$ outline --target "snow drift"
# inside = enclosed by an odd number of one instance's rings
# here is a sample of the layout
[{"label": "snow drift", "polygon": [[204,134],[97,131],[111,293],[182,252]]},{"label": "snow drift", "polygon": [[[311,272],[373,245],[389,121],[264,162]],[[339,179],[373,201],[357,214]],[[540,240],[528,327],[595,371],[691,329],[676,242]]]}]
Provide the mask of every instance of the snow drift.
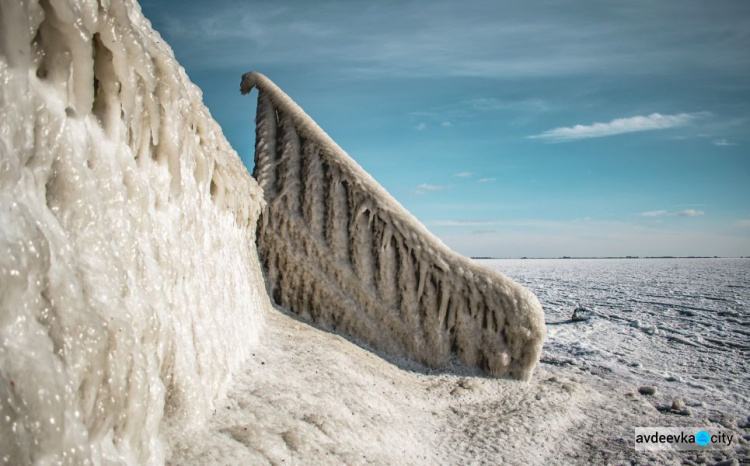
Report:
[{"label": "snow drift", "polygon": [[539,358],[545,334],[543,312],[537,299],[531,292],[497,272],[478,265],[448,249],[395,200],[321,130],[307,114],[265,76],[254,72],[243,75],[241,93],[259,88],[256,128],[255,176],[264,191],[266,202],[258,232],[258,247],[271,296],[279,304],[332,329],[342,331],[392,355],[405,355],[433,367],[446,366],[453,352],[465,363],[495,376],[508,376],[528,381]]},{"label": "snow drift", "polygon": [[0,0],[0,304],[0,462],[12,464],[162,463],[167,455],[164,439],[170,432],[199,423],[225,389],[229,376],[245,359],[261,328],[263,309],[269,305],[254,245],[256,219],[262,205],[262,193],[203,106],[199,89],[191,83],[169,49],[131,0]]}]

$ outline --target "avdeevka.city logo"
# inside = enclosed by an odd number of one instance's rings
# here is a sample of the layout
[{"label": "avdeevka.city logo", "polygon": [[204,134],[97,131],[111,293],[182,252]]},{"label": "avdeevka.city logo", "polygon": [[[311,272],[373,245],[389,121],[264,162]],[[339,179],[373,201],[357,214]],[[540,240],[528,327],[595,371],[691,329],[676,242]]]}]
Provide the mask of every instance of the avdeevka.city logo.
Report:
[{"label": "avdeevka.city logo", "polygon": [[731,446],[734,439],[734,433],[728,430],[693,428],[665,427],[635,427],[635,450],[640,451],[671,450],[678,450],[682,451],[721,448]]},{"label": "avdeevka.city logo", "polygon": [[695,441],[698,445],[705,446],[709,444],[711,440],[711,436],[710,435],[707,431],[703,430],[697,433],[695,437]]}]

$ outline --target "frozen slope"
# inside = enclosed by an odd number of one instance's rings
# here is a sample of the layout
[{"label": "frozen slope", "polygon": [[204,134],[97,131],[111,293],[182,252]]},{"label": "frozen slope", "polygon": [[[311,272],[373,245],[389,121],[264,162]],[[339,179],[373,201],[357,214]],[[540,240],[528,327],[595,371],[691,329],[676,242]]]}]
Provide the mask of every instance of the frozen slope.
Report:
[{"label": "frozen slope", "polygon": [[535,295],[496,271],[478,265],[453,252],[429,232],[323,132],[286,94],[260,73],[248,73],[242,78],[241,92],[259,88],[256,129],[255,175],[264,191],[267,204],[258,233],[258,246],[273,301],[333,330],[344,332],[391,355],[405,355],[433,367],[445,366],[453,354],[470,366],[477,367],[489,374],[528,380],[538,361],[545,333],[543,312]]},{"label": "frozen slope", "polygon": [[255,224],[262,205],[262,194],[202,103],[200,91],[189,80],[169,49],[143,16],[136,2],[127,0],[0,0],[0,319],[0,464],[162,463],[168,455],[165,439],[192,426],[199,426],[257,340],[268,301],[254,245]]}]

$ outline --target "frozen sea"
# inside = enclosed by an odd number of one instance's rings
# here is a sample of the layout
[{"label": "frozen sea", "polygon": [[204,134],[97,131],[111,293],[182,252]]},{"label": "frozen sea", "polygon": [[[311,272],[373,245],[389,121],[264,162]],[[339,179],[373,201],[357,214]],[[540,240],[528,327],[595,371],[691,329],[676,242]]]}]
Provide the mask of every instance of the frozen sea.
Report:
[{"label": "frozen sea", "polygon": [[[548,333],[542,356],[542,365],[568,366],[638,386],[649,385],[659,389],[654,404],[667,404],[676,397],[682,397],[694,414],[716,419],[732,418],[741,425],[748,422],[750,383],[750,259],[548,259],[478,260],[485,265],[497,269],[526,286],[537,295],[545,311]],[[573,311],[578,305],[595,311],[592,320],[577,323],[570,320]]]}]

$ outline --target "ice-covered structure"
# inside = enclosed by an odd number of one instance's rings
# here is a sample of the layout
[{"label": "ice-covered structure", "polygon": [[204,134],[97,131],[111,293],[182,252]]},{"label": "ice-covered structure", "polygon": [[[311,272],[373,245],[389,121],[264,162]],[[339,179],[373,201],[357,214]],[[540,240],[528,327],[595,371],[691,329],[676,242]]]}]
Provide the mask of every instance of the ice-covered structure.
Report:
[{"label": "ice-covered structure", "polygon": [[450,362],[452,352],[468,365],[477,367],[489,374],[528,380],[539,358],[545,334],[543,312],[535,295],[498,272],[483,267],[449,250],[348,156],[298,105],[266,77],[254,72],[243,75],[241,93],[257,88],[255,176],[264,191],[266,204],[258,230],[258,247],[271,296],[279,304],[334,330],[344,332],[392,355],[403,355],[438,368]]},{"label": "ice-covered structure", "polygon": [[[0,0],[0,385],[0,464],[159,464],[169,457],[170,441],[200,425],[256,343],[269,302],[256,247],[256,223],[265,205],[261,188],[248,173],[203,104],[200,94],[133,0]],[[256,172],[269,201],[259,239],[273,296],[282,304],[394,354],[405,355],[436,366],[446,363],[451,352],[493,374],[528,379],[538,358],[544,331],[541,309],[533,295],[496,272],[479,267],[447,250],[334,144],[291,100],[263,77],[251,73],[244,80],[243,88],[260,87]]]},{"label": "ice-covered structure", "polygon": [[262,193],[203,105],[200,90],[190,82],[167,44],[153,31],[134,0],[0,0],[0,329],[0,464],[160,464],[167,457],[165,437],[199,422],[222,393],[233,370],[244,361],[261,329],[263,310],[269,306],[256,253],[254,228],[262,205]]}]

